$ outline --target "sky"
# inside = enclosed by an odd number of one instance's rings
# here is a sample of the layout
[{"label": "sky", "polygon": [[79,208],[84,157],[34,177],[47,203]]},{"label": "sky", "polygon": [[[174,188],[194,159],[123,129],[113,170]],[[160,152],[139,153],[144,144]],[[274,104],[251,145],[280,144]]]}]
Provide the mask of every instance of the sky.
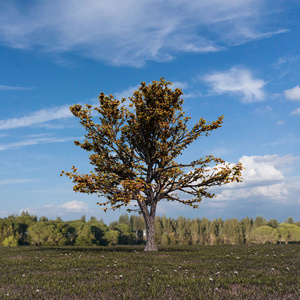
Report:
[{"label": "sky", "polygon": [[53,219],[73,220],[85,215],[102,219],[108,224],[127,210],[103,212],[96,203],[106,199],[73,192],[72,183],[67,177],[60,177],[61,170],[70,171],[74,164],[81,173],[92,171],[86,151],[74,145],[74,140],[83,140],[84,130],[69,110],[70,105],[87,103],[97,105],[97,98],[101,92],[120,98],[131,96],[142,82],[150,83],[163,77],[184,92],[183,110],[190,118],[190,127],[202,117],[209,122],[216,120],[221,114],[225,116],[223,126],[207,137],[202,137],[188,147],[183,154],[182,160],[188,162],[212,153],[230,163],[243,162],[243,183],[226,185],[214,190],[218,197],[203,200],[196,210],[178,203],[160,201],[156,215],[174,218],[181,216],[188,218],[239,218],[262,216],[269,220],[275,218],[282,222],[290,216],[300,222],[300,33],[300,2],[296,0],[232,0],[191,0],[113,1],[41,0],[0,0],[0,134],[0,218],[26,211],[39,217],[44,216]]}]

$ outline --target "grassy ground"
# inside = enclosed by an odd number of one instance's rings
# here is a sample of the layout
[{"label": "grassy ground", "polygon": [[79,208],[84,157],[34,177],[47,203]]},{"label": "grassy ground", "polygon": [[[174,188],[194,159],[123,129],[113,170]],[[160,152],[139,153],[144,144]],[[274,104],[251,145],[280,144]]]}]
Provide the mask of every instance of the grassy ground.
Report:
[{"label": "grassy ground", "polygon": [[296,245],[255,245],[232,246],[231,245],[171,248],[162,248],[156,253],[144,253],[142,247],[116,247],[78,248],[74,247],[52,248],[27,247],[9,248],[0,248],[0,299],[175,299],[300,299],[300,244]]}]

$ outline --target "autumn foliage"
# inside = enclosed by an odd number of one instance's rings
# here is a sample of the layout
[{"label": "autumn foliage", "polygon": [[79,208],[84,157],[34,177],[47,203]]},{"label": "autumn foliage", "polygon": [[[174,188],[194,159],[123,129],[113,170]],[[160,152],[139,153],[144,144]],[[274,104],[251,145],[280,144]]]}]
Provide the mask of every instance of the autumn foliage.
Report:
[{"label": "autumn foliage", "polygon": [[[209,189],[214,186],[241,180],[242,164],[231,166],[221,159],[210,155],[187,164],[178,163],[174,160],[193,142],[201,136],[207,136],[209,132],[221,127],[223,116],[208,124],[202,117],[191,129],[187,129],[189,117],[185,117],[182,108],[183,101],[181,89],[172,90],[171,83],[163,79],[155,81],[148,85],[142,81],[140,88],[127,100],[124,98],[120,100],[116,99],[111,95],[107,96],[101,93],[99,97],[99,106],[93,108],[91,105],[75,105],[70,108],[71,112],[79,119],[81,124],[87,131],[84,142],[75,141],[76,145],[92,154],[88,157],[95,170],[87,174],[80,174],[73,165],[72,172],[61,172],[74,181],[74,191],[102,196],[108,200],[98,203],[106,211],[109,205],[113,210],[121,207],[136,204],[139,212],[144,216],[147,232],[147,242],[145,250],[152,251],[157,250],[154,241],[154,222],[157,203],[163,199],[174,201],[197,208],[200,201],[204,198],[211,198],[215,196]],[[190,199],[184,200],[181,194],[188,194]],[[97,115],[99,123],[93,122]]]}]

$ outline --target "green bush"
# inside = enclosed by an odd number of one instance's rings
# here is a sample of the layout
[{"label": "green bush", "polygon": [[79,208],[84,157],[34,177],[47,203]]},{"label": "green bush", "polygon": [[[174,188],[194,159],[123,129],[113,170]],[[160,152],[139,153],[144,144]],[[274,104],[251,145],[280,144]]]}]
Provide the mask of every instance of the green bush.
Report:
[{"label": "green bush", "polygon": [[4,247],[14,247],[18,246],[18,242],[17,238],[13,236],[8,236],[10,237],[6,237],[3,242],[4,243],[2,243]]},{"label": "green bush", "polygon": [[250,237],[251,242],[255,244],[275,243],[277,242],[279,238],[277,230],[269,226],[268,226],[264,225],[266,226],[261,226],[255,229],[255,230],[251,232]]}]

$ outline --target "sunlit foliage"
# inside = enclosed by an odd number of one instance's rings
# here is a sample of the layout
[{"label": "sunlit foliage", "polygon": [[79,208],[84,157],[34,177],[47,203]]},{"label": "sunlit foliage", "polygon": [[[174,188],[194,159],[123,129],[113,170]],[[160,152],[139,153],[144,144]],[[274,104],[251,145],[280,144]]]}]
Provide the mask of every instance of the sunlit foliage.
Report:
[{"label": "sunlit foliage", "polygon": [[[241,164],[230,166],[220,158],[209,155],[186,164],[179,163],[174,160],[193,142],[201,136],[207,136],[209,132],[219,128],[223,121],[223,115],[209,124],[201,117],[192,128],[188,130],[188,123],[189,117],[185,117],[182,108],[183,101],[182,97],[183,93],[180,89],[171,90],[171,83],[163,79],[155,81],[148,85],[142,81],[140,88],[129,99],[129,108],[125,106],[126,99],[118,100],[111,95],[107,96],[101,93],[99,97],[99,106],[93,107],[88,104],[84,106],[75,105],[70,108],[71,112],[79,119],[80,123],[87,131],[84,142],[75,141],[76,145],[91,153],[89,159],[95,170],[87,174],[80,174],[74,165],[71,172],[61,172],[74,181],[74,191],[89,194],[95,194],[106,197],[107,201],[97,203],[106,211],[108,205],[114,210],[121,207],[136,204],[139,211],[144,217],[148,236],[146,250],[157,250],[154,241],[154,222],[157,204],[162,199],[174,201],[197,208],[200,201],[204,198],[211,198],[216,196],[208,190],[214,186],[241,181]],[[188,199],[182,198],[176,192],[190,195]],[[94,113],[99,119],[99,123],[95,122]]]}]

